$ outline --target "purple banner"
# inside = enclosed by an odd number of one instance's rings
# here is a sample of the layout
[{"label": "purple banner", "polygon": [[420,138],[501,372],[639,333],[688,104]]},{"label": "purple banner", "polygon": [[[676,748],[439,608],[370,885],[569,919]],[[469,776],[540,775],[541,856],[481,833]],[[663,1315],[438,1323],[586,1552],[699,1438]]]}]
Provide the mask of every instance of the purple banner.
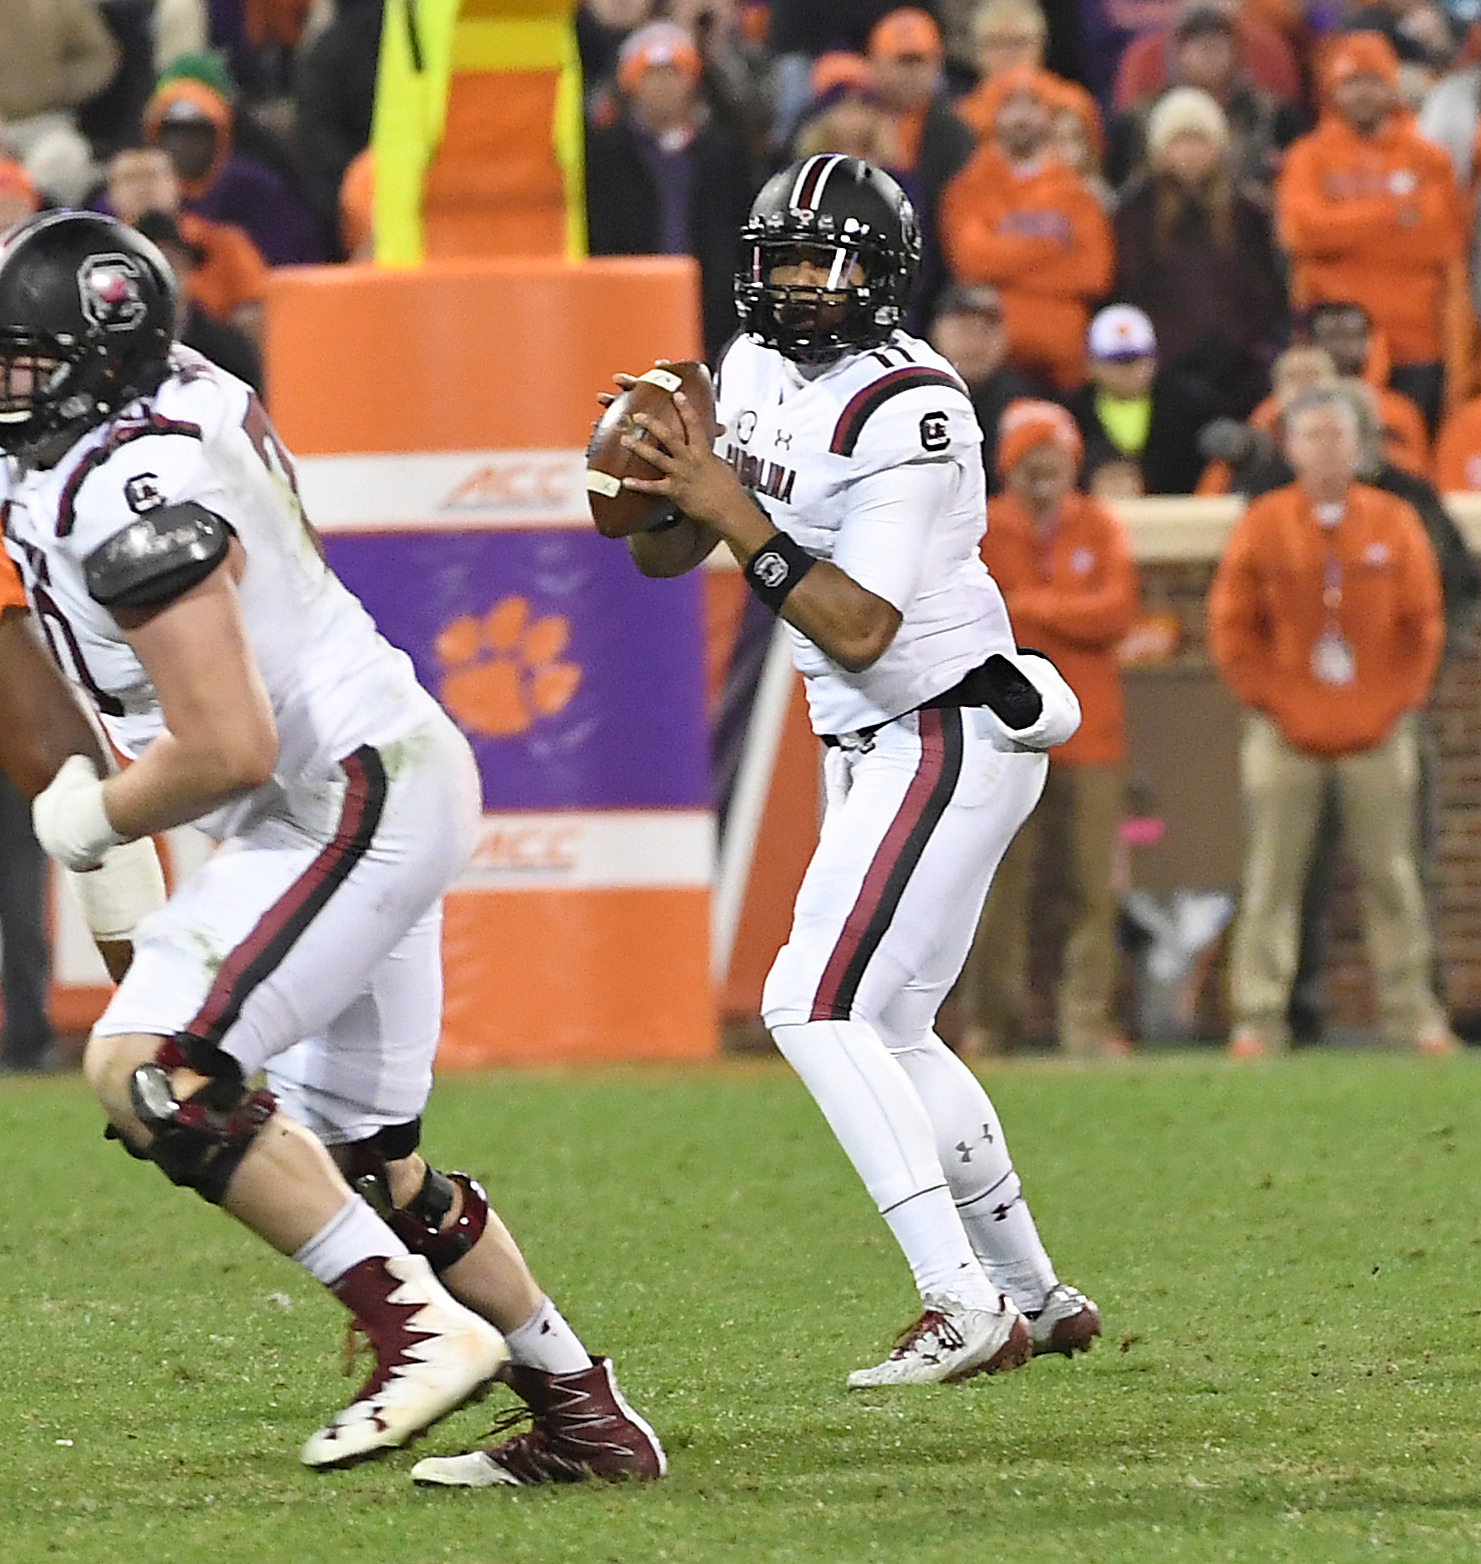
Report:
[{"label": "purple banner", "polygon": [[702,583],[696,574],[674,581],[653,581],[639,575],[622,544],[576,530],[333,534],[325,539],[331,566],[368,609],[387,638],[411,656],[419,677],[457,719],[479,758],[486,810],[706,807],[709,803],[707,735],[703,695]]}]

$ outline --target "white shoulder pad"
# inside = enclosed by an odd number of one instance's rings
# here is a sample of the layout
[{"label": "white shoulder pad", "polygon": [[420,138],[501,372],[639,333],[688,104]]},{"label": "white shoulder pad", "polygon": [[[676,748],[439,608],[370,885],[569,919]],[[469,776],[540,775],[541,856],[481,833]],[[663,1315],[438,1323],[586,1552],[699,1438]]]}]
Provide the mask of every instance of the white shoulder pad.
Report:
[{"label": "white shoulder pad", "polygon": [[830,444],[830,453],[850,459],[852,472],[862,476],[908,463],[968,455],[980,460],[981,433],[969,398],[960,380],[949,371],[930,365],[910,364],[883,372],[855,391],[840,412]]},{"label": "white shoulder pad", "polygon": [[199,424],[146,407],[140,413],[113,421],[102,440],[77,458],[58,495],[57,534],[80,557],[86,557],[136,518],[164,505],[195,499],[208,487],[205,469],[205,433]]}]

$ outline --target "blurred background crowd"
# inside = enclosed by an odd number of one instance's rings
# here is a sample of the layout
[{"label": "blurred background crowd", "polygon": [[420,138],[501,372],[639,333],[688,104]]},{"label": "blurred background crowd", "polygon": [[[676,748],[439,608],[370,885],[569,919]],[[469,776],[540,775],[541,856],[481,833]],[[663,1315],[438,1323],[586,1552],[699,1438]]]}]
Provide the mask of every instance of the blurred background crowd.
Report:
[{"label": "blurred background crowd", "polygon": [[[1312,1031],[1309,1000],[1339,818],[1361,864],[1366,820],[1375,867],[1362,886],[1383,1025],[1392,1042],[1433,1052],[1454,1045],[1434,996],[1420,888],[1427,829],[1424,732],[1412,723],[1481,586],[1440,494],[1480,488],[1481,0],[942,0],[901,8],[875,0],[582,0],[575,17],[584,93],[586,234],[592,255],[689,254],[699,262],[705,349],[713,359],[736,328],[731,293],[739,227],[763,179],[795,157],[830,151],[862,156],[894,173],[921,214],[925,265],[909,323],[955,365],[979,411],[993,511],[986,552],[1021,632],[1074,670],[1096,719],[1058,761],[1043,816],[1064,815],[1074,895],[1054,1031],[1073,1052],[1116,1052],[1125,1046],[1113,1016],[1116,854],[1125,841],[1127,757],[1116,670],[1142,614],[1135,568],[1109,503],[1141,496],[1304,493],[1310,509],[1361,476],[1423,525],[1439,596],[1417,584],[1363,613],[1382,620],[1408,670],[1400,681],[1382,635],[1351,665],[1356,633],[1333,625],[1333,551],[1310,556],[1312,607],[1286,570],[1275,596],[1251,565],[1219,567],[1208,651],[1251,720],[1241,764],[1250,819],[1280,773],[1278,819],[1300,818],[1296,839],[1272,831],[1250,845],[1245,890],[1263,873],[1260,919],[1280,950],[1235,935],[1234,1042],[1271,1052]],[[301,263],[366,263],[373,255],[371,135],[383,25],[413,11],[389,0],[0,0],[0,227],[48,205],[90,206],[133,222],[164,249],[189,300],[183,338],[260,388],[263,306],[270,267]],[[1000,1052],[1022,1028],[1032,832],[1006,864],[962,991],[964,1047]],[[1320,694],[1364,684],[1376,658],[1390,678],[1354,731],[1310,732],[1251,674],[1269,632],[1275,669],[1291,637],[1268,619],[1311,619],[1302,655]],[[1415,821],[1420,856],[1394,885],[1383,817],[1348,773],[1354,755],[1382,764],[1379,793]],[[1385,509],[1363,546],[1401,557],[1407,536]],[[1269,864],[1292,856],[1312,869],[1271,890]],[[1287,439],[1293,410],[1317,431],[1304,447]]]},{"label": "blurred background crowd", "polygon": [[[1281,399],[1323,373],[1357,377],[1372,387],[1387,449],[1398,465],[1451,491],[1481,483],[1481,412],[1476,364],[1476,186],[1481,177],[1481,7],[1472,0],[948,0],[904,8],[864,0],[582,0],[576,19],[585,95],[587,229],[592,254],[691,253],[702,267],[705,344],[713,355],[731,334],[735,231],[761,181],[792,157],[830,150],[863,156],[895,173],[917,206],[926,236],[925,273],[911,323],[957,361],[977,399],[990,452],[1000,411],[1014,395],[1039,394],[1069,405],[1083,434],[1085,486],[1108,495],[1219,492],[1245,484],[1264,458]],[[180,267],[192,308],[187,333],[254,380],[266,267],[367,258],[373,246],[368,152],[385,0],[0,0],[0,220],[49,204],[92,205],[146,225]],[[1090,317],[1110,301],[1137,307],[1128,335],[1087,339]]]}]

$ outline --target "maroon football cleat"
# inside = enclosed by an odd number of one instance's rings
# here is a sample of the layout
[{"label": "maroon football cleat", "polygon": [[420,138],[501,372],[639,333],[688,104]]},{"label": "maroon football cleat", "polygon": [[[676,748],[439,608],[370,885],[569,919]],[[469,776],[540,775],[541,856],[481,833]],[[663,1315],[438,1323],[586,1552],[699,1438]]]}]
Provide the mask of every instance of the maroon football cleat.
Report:
[{"label": "maroon football cleat", "polygon": [[500,1332],[447,1295],[423,1257],[407,1255],[363,1260],[336,1283],[333,1291],[355,1312],[357,1324],[369,1337],[376,1356],[375,1370],[350,1405],[308,1439],[300,1452],[303,1463],[319,1469],[348,1465],[405,1443],[457,1408],[478,1396],[508,1359],[508,1348]]},{"label": "maroon football cleat", "polygon": [[582,1482],[590,1478],[653,1480],[666,1474],[667,1460],[655,1432],[622,1396],[609,1359],[597,1356],[588,1369],[556,1376],[513,1364],[500,1375],[527,1404],[533,1427],[496,1446],[454,1457],[422,1459],[412,1470],[413,1480],[420,1485],[470,1487]]},{"label": "maroon football cleat", "polygon": [[1032,1337],[1034,1356],[1056,1353],[1068,1356],[1088,1350],[1102,1330],[1101,1316],[1095,1303],[1076,1288],[1060,1281],[1048,1294],[1040,1310],[1027,1316]]}]

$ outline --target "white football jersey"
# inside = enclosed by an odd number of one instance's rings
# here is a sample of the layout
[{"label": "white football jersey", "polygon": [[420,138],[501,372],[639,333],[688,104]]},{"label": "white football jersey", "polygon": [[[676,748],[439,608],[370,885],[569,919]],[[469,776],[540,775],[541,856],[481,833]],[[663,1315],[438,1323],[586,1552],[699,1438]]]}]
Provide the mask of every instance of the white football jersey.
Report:
[{"label": "white football jersey", "polygon": [[[880,724],[949,689],[994,651],[1012,650],[1013,640],[1003,600],[979,555],[987,509],[979,427],[967,392],[947,361],[926,344],[898,330],[879,349],[850,353],[809,378],[780,353],[744,335],[731,344],[720,367],[717,412],[724,429],[715,446],[774,524],[816,558],[833,561],[867,590],[891,602],[903,615],[899,630],[880,660],[863,672],[848,672],[789,625],[795,663],[804,680],[814,732],[833,735]],[[947,468],[946,502],[927,514],[881,514],[862,481],[919,463]]]},{"label": "white football jersey", "polygon": [[426,720],[431,697],[418,685],[409,659],[381,638],[367,612],[326,566],[299,505],[292,463],[250,388],[188,349],[175,349],[170,376],[152,397],[138,400],[79,440],[55,466],[29,470],[11,459],[0,463],[0,506],[7,550],[20,569],[31,606],[63,672],[85,691],[118,751],[135,758],[165,727],[156,692],[110,612],[91,598],[83,576],[86,558],[142,515],[162,505],[193,501],[224,518],[246,554],[238,588],[245,626],[276,720],[280,745],[273,781],[196,823],[218,838],[233,834],[251,819],[301,809],[319,815],[339,762],[362,744],[387,744]]}]

